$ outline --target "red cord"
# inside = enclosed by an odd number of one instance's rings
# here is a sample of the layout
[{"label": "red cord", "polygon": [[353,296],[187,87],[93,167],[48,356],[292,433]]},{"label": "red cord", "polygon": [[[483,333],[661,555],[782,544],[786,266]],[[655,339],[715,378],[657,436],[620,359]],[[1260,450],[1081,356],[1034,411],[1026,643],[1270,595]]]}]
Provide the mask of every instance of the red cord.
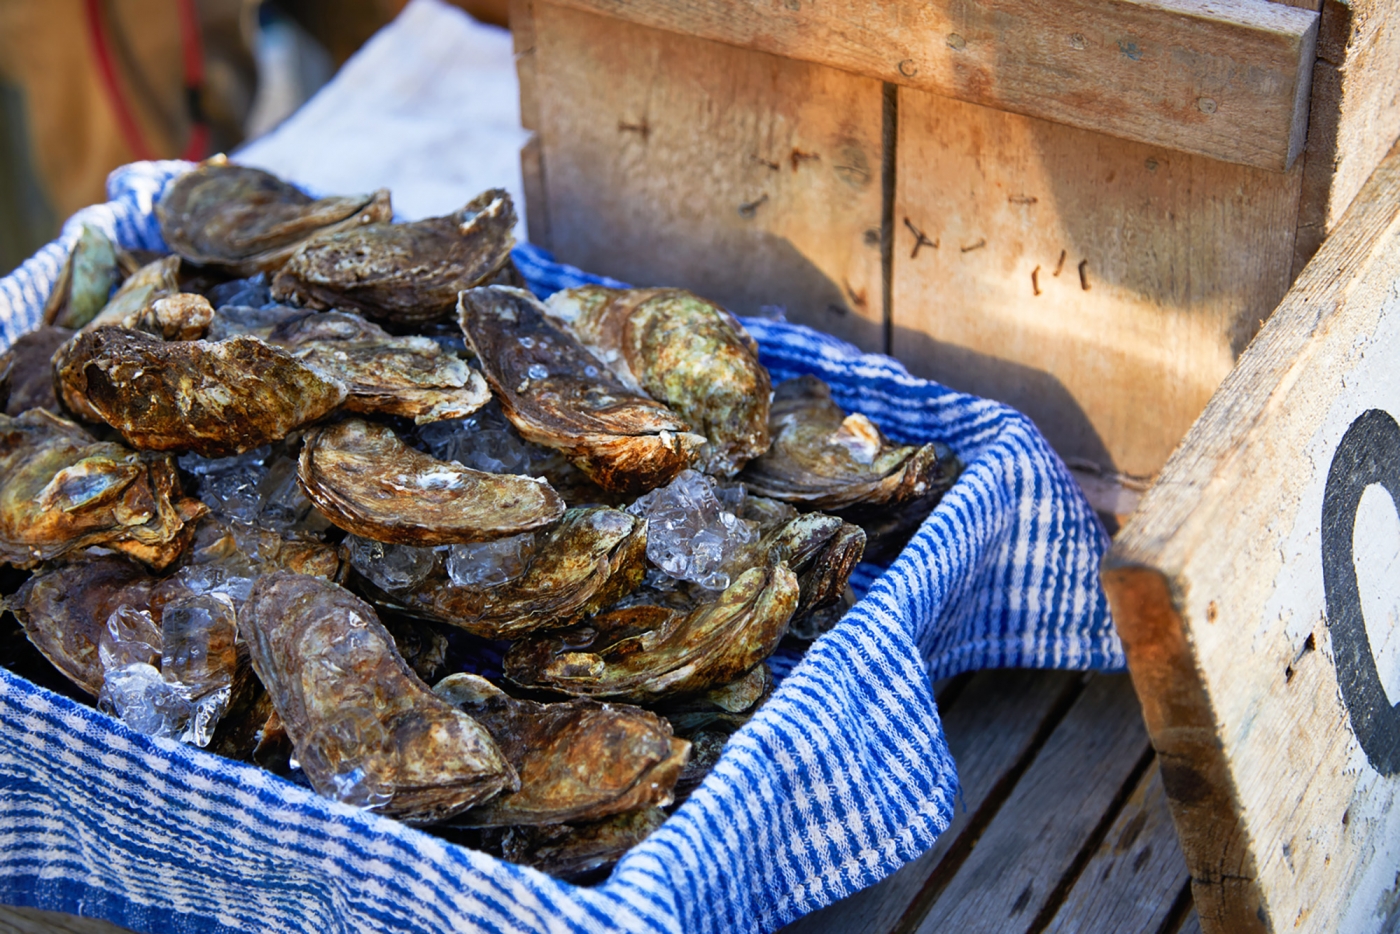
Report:
[{"label": "red cord", "polygon": [[[200,93],[203,82],[203,52],[193,0],[176,0],[180,26],[186,104],[191,118],[191,132],[183,158],[196,162],[207,154],[209,139],[209,127],[200,107]],[[86,0],[85,6],[89,31],[101,79],[124,139],[137,160],[153,159],[153,152],[147,145],[119,83],[109,46],[99,0]]]},{"label": "red cord", "polygon": [[100,75],[120,129],[130,150],[137,160],[152,159],[151,153],[120,89],[108,46],[101,14],[99,0],[86,0],[85,6],[90,37],[92,41]]}]

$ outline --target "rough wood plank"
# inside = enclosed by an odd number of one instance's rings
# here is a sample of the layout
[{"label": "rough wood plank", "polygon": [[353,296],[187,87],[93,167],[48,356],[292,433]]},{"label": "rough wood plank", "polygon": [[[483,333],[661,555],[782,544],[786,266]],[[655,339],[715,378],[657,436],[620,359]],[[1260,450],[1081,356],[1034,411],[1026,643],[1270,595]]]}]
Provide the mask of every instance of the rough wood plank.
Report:
[{"label": "rough wood plank", "polygon": [[0,934],[131,934],[127,930],[101,920],[35,909],[0,905]]},{"label": "rough wood plank", "polygon": [[1022,0],[942,0],[917,4],[835,0],[820,3],[798,0],[686,0],[562,0],[569,5],[646,25],[817,63],[954,98],[1211,157],[1276,170],[1289,168],[1304,145],[1317,19],[1315,12],[1248,0],[1158,0],[1140,3],[1117,0],[1064,0],[1051,4]]},{"label": "rough wood plank", "polygon": [[1138,706],[1127,677],[1097,675],[1090,682],[955,875],[919,925],[918,933],[957,931],[961,933],[1028,931],[1044,906],[1080,862],[1081,850],[1107,818],[1111,819],[1125,793],[1124,784],[1140,775],[1149,748]]},{"label": "rough wood plank", "polygon": [[[1163,756],[1165,785],[1181,835],[1202,927],[1207,932],[1247,930],[1255,908],[1273,930],[1374,932],[1400,925],[1400,709],[1400,626],[1395,625],[1400,539],[1395,451],[1400,449],[1400,372],[1394,364],[1400,341],[1400,152],[1399,146],[1388,156],[1232,373],[1145,498],[1106,560],[1105,581],[1155,745]],[[1166,767],[1174,751],[1180,765],[1175,775]]]},{"label": "rough wood plank", "polygon": [[759,314],[763,305],[783,308],[788,318],[818,327],[870,349],[884,349],[880,236],[882,217],[882,85],[869,78],[535,2],[536,67],[551,240],[559,259],[638,284],[686,286],[743,314]]},{"label": "rough wood plank", "polygon": [[1175,934],[1202,934],[1202,929],[1197,911],[1193,908]]},{"label": "rough wood plank", "polygon": [[1400,133],[1400,16],[1395,15],[1394,4],[1383,0],[1329,0],[1322,8],[1310,108],[1310,123],[1304,157],[1304,183],[1294,268],[1297,273],[1317,250]]},{"label": "rough wood plank", "polygon": [[918,374],[1014,405],[1030,415],[1062,455],[1091,461],[1107,471],[1143,477],[1155,474],[1206,404],[1238,355],[1289,287],[1301,170],[1279,174],[1187,155],[901,88],[899,103],[893,266],[893,352]]},{"label": "rough wood plank", "polygon": [[1069,672],[997,671],[976,674],[941,716],[961,784],[959,808],[950,827],[929,851],[878,884],[801,919],[784,929],[786,934],[888,934],[916,901],[938,894],[928,888],[945,881],[933,879],[952,852],[960,860],[1003,803],[1014,783],[1055,726],[1080,688],[1080,676]]},{"label": "rough wood plank", "polygon": [[1084,868],[1045,934],[1082,934],[1086,932],[1158,932],[1169,919],[1177,899],[1189,878],[1168,807],[1159,769],[1154,765],[1141,779],[1100,846]]}]

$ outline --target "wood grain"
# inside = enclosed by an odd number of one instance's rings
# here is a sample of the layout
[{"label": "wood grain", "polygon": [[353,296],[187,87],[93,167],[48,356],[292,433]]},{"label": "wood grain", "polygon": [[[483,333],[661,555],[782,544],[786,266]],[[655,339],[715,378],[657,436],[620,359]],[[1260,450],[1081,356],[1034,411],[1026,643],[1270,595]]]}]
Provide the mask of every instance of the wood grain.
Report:
[{"label": "wood grain", "polygon": [[1081,934],[1085,932],[1158,932],[1167,921],[1188,878],[1185,862],[1180,850],[1158,767],[1154,766],[1141,779],[1099,847],[1081,873],[1049,926],[1045,930],[1046,934]]},{"label": "wood grain", "polygon": [[[1354,462],[1336,456],[1342,441],[1368,411],[1400,416],[1400,375],[1393,363],[1400,342],[1400,150],[1399,146],[1382,163],[1183,442],[1108,555],[1104,579],[1155,744],[1164,757],[1179,749],[1192,771],[1165,782],[1193,878],[1202,928],[1208,933],[1239,930],[1254,908],[1274,930],[1372,932],[1400,922],[1395,894],[1400,868],[1400,777],[1357,732],[1393,709],[1385,698],[1360,709],[1349,698],[1350,673],[1368,655],[1383,677],[1400,677],[1400,650],[1393,643],[1400,540],[1393,502],[1378,492],[1368,513],[1324,519],[1336,476],[1353,483]],[[1330,576],[1348,571],[1359,594],[1355,607],[1337,603]],[[1203,888],[1227,851],[1238,857],[1237,878]],[[1342,628],[1364,611],[1372,644],[1364,652]]]},{"label": "wood grain", "polygon": [[870,3],[865,0],[748,0],[736,3],[725,0],[562,0],[569,5],[650,26],[822,64],[949,97],[1229,161],[1282,171],[1292,165],[1304,142],[1317,13],[1282,5],[1238,0],[1159,0],[1150,4],[1112,0],[1060,0],[1052,5],[1025,0],[942,0],[918,4]]},{"label": "wood grain", "polygon": [[1318,249],[1400,133],[1400,17],[1395,16],[1394,5],[1383,0],[1329,0],[1322,8],[1310,108],[1311,116],[1304,158],[1304,182],[1294,267],[1296,274]]},{"label": "wood grain", "polygon": [[35,909],[0,905],[0,934],[129,934],[125,928],[121,928],[101,920]]},{"label": "wood grain", "polygon": [[816,326],[868,349],[882,349],[884,316],[880,257],[882,125],[882,84],[831,69],[645,28],[544,3],[535,3],[535,36],[543,153],[552,245],[559,259],[640,285],[660,284],[690,288],[742,314],[759,314],[763,306],[783,310],[789,319]]},{"label": "wood grain", "polygon": [[1012,404],[1029,414],[1061,454],[1134,476],[1154,475],[1203,408],[1242,350],[1289,286],[1301,169],[1283,174],[1227,164],[901,88],[899,103],[893,266],[893,352],[917,374]]},{"label": "wood grain", "polygon": [[1111,819],[1125,783],[1136,773],[1149,747],[1132,687],[1125,676],[1097,675],[1090,682],[956,874],[919,925],[918,932],[957,931],[961,933],[1026,931],[1067,875],[1071,879],[1081,849],[1104,819]]},{"label": "wood grain", "polygon": [[998,671],[978,673],[941,715],[951,753],[958,768],[961,790],[959,808],[951,825],[929,851],[879,884],[796,921],[784,929],[787,934],[888,934],[920,899],[924,910],[972,846],[976,838],[995,815],[1021,775],[1080,689],[1080,676],[1067,672]]}]

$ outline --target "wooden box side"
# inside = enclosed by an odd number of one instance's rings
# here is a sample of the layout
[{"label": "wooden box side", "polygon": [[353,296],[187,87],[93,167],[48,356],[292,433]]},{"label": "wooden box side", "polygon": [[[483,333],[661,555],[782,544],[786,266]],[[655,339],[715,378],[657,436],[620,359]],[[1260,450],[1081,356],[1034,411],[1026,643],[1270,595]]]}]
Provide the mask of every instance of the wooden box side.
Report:
[{"label": "wooden box side", "polygon": [[1190,767],[1166,783],[1206,932],[1245,930],[1255,917],[1275,929],[1361,932],[1391,930],[1400,922],[1400,710],[1387,693],[1400,698],[1400,574],[1400,367],[1400,154],[1399,146],[1384,161],[1189,433],[1110,552],[1103,575],[1152,737],[1165,762],[1177,755]]}]

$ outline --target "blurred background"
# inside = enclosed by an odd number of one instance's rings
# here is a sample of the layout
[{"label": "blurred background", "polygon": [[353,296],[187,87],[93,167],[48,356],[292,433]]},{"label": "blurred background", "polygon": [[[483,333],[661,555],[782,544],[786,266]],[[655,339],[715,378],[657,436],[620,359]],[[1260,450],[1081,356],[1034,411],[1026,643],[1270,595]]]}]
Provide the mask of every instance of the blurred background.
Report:
[{"label": "blurred background", "polygon": [[[319,90],[360,46],[401,11],[407,0],[0,0],[0,275],[4,275],[56,235],[63,220],[79,208],[105,199],[105,178],[112,168],[139,158],[197,158],[234,149],[273,130]],[[507,0],[450,0],[482,23],[507,26]]]}]

